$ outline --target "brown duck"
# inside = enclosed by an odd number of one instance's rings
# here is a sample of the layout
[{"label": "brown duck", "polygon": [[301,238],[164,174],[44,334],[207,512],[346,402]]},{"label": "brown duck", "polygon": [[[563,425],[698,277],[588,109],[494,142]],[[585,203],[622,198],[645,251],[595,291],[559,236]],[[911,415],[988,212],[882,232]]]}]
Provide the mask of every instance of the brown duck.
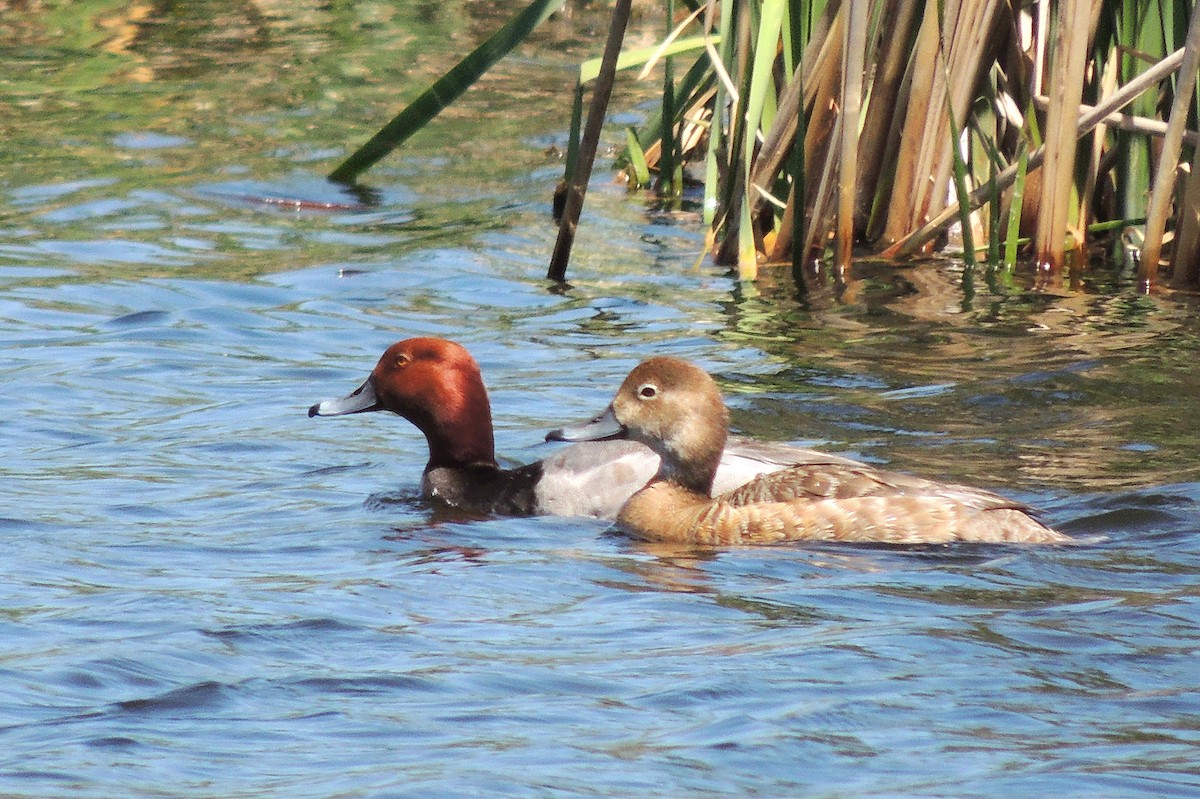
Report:
[{"label": "brown duck", "polygon": [[645,444],[662,458],[657,474],[623,505],[616,522],[630,534],[646,540],[714,545],[768,544],[804,540],[913,544],[958,542],[1067,543],[1073,540],[1040,522],[1029,507],[991,492],[962,485],[943,483],[831,458],[825,461],[793,466],[759,476],[737,489],[712,497],[713,480],[728,434],[728,414],[715,381],[702,369],[673,357],[655,357],[641,363],[627,376],[607,410],[587,424],[550,432],[548,439],[575,441],[627,438]]}]

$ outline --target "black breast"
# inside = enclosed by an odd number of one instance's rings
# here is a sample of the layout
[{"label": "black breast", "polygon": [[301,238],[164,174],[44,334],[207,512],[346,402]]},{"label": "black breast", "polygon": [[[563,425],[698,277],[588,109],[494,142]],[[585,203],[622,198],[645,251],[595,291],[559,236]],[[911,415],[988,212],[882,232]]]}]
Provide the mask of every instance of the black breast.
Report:
[{"label": "black breast", "polygon": [[513,470],[506,470],[493,466],[437,467],[427,471],[423,478],[423,492],[428,498],[455,508],[477,513],[522,516],[538,514],[534,488],[542,473],[542,463],[536,462]]}]

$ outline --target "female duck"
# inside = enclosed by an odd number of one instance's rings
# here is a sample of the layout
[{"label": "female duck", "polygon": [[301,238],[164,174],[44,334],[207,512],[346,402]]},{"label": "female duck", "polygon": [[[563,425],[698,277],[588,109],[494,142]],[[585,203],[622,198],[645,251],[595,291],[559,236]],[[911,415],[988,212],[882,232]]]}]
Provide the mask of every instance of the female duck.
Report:
[{"label": "female duck", "polygon": [[[534,514],[581,515],[612,519],[632,494],[647,483],[659,469],[658,457],[646,447],[631,441],[612,441],[582,444],[566,448],[545,459],[512,470],[497,465],[489,399],[476,361],[463,346],[440,338],[412,338],[390,346],[362,386],[345,398],[321,402],[308,409],[309,416],[334,416],[374,411],[392,411],[413,423],[426,437],[430,455],[422,479],[423,495],[471,512],[529,515]],[[845,459],[784,445],[763,445],[748,441],[734,441],[720,461],[715,481],[720,490],[729,490],[759,475],[799,463],[854,463]]]},{"label": "female duck", "polygon": [[713,496],[715,470],[727,436],[728,413],[715,383],[705,371],[676,358],[658,357],[643,362],[627,376],[606,412],[583,426],[553,431],[548,437],[563,440],[626,438],[644,443],[662,458],[655,478],[629,500],[619,512],[618,524],[635,536],[648,540],[716,545],[758,544],[800,540],[833,540],[909,544],[959,541],[1050,543],[1072,541],[1033,518],[1028,507],[984,490],[922,479],[847,462],[797,465],[758,477],[734,491]]}]

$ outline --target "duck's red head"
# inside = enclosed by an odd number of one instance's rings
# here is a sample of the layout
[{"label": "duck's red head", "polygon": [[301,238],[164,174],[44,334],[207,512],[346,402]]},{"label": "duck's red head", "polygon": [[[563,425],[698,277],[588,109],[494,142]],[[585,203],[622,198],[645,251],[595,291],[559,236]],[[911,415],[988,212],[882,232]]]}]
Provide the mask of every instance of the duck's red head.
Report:
[{"label": "duck's red head", "polygon": [[365,383],[347,398],[319,403],[309,408],[309,416],[331,416],[379,410],[392,411],[409,420],[424,433],[431,451],[427,469],[444,466],[495,465],[494,442],[489,401],[477,362],[463,346],[444,339],[423,337],[396,342],[386,350]]}]

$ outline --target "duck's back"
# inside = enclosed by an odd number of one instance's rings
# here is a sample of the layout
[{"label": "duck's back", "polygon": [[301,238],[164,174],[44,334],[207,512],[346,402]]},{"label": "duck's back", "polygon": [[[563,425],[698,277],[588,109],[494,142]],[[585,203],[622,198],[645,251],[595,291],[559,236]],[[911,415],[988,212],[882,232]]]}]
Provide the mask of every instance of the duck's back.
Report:
[{"label": "duck's back", "polygon": [[659,458],[645,446],[632,441],[612,440],[571,445],[539,462],[540,470],[535,490],[537,513],[566,516],[589,516],[605,519],[615,519],[619,510],[634,492],[646,485],[658,470]]},{"label": "duck's back", "polygon": [[792,465],[763,475],[723,494],[714,489],[714,494],[733,505],[741,506],[763,502],[785,502],[804,499],[846,499],[858,497],[916,497],[939,498],[944,501],[965,504],[978,509],[1009,508],[1028,510],[1027,506],[989,491],[959,484],[940,482],[897,472],[878,469],[852,461],[842,461]]},{"label": "duck's back", "polygon": [[764,442],[738,436],[730,436],[726,443],[715,477],[712,491],[713,495],[720,495],[746,485],[764,475],[772,474],[795,467],[808,467],[816,470],[849,466],[867,468],[864,464],[836,455],[779,442]]},{"label": "duck's back", "polygon": [[1071,540],[1038,521],[1027,506],[988,491],[955,484],[947,484],[855,464],[822,464],[789,467],[760,477],[714,499],[703,498],[665,482],[654,483],[625,507],[619,520],[626,529],[643,538],[716,545],[775,543],[800,540],[879,542],[900,544],[945,543],[954,541],[1042,543],[1065,542]]},{"label": "duck's back", "polygon": [[[541,461],[541,471],[537,476],[533,501],[538,513],[567,516],[590,516],[613,520],[627,500],[654,477],[659,468],[660,458],[643,444],[626,440],[608,440],[573,445],[560,450]],[[714,493],[721,493],[743,486],[759,477],[800,465],[815,467],[865,466],[846,458],[786,444],[731,437],[727,443],[714,480]]]}]

